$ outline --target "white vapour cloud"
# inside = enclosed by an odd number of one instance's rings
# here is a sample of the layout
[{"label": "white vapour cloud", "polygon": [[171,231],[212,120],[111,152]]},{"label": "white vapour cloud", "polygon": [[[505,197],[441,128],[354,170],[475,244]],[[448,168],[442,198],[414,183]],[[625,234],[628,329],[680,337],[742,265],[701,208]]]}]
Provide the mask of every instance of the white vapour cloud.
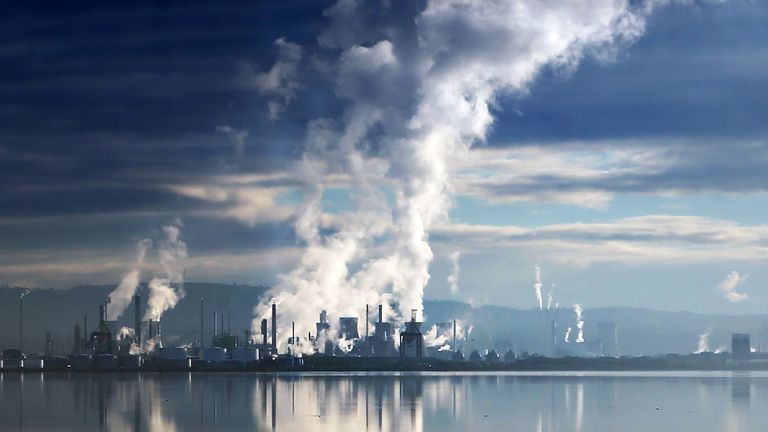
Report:
[{"label": "white vapour cloud", "polygon": [[[493,120],[490,109],[501,93],[524,93],[544,66],[572,70],[585,55],[605,52],[636,40],[642,33],[651,3],[637,5],[621,0],[589,0],[582,2],[545,2],[526,0],[512,2],[453,0],[427,1],[425,9],[406,19],[399,18],[388,24],[359,25],[381,17],[376,8],[368,16],[368,3],[341,0],[326,12],[331,26],[319,39],[333,76],[335,93],[349,104],[341,119],[314,119],[308,126],[303,157],[296,167],[296,175],[305,185],[306,198],[294,221],[297,234],[307,247],[296,269],[281,276],[269,299],[256,306],[254,326],[269,313],[269,302],[276,302],[286,319],[308,327],[320,310],[327,309],[331,317],[360,314],[366,304],[385,303],[387,318],[401,322],[409,309],[422,309],[424,288],[429,280],[429,266],[433,258],[428,232],[437,223],[446,221],[454,189],[451,179],[451,161],[465,156],[471,145],[484,140]],[[339,172],[347,174],[357,185],[351,193],[356,213],[330,233],[319,230],[325,176]],[[372,179],[372,153],[387,166],[387,192],[381,190],[379,179]]]},{"label": "white vapour cloud", "polygon": [[579,304],[574,304],[574,312],[576,316],[576,326],[578,331],[575,342],[578,343],[584,343],[584,336],[583,332],[584,326],[584,321],[582,317],[583,313],[583,310]]},{"label": "white vapour cloud", "polygon": [[185,293],[183,285],[184,281],[184,273],[183,264],[188,255],[186,243],[181,240],[182,221],[178,220],[173,223],[163,227],[165,237],[160,243],[158,254],[161,266],[163,270],[163,276],[155,277],[149,282],[149,296],[144,319],[159,320],[164,312],[174,307],[184,297]]},{"label": "white vapour cloud", "polygon": [[451,267],[451,273],[447,278],[447,282],[449,286],[451,294],[457,294],[459,290],[459,286],[460,266],[459,267],[460,252],[456,251],[450,255],[449,260]]},{"label": "white vapour cloud", "polygon": [[541,268],[537,265],[534,266],[535,274],[535,278],[534,289],[539,309],[543,310],[542,286],[541,275]]},{"label": "white vapour cloud", "polygon": [[277,59],[269,71],[261,73],[256,73],[249,67],[244,67],[243,79],[248,86],[253,87],[262,95],[268,98],[268,115],[270,119],[275,120],[279,118],[285,108],[294,98],[300,86],[299,77],[299,68],[303,55],[303,50],[299,45],[287,41],[282,37],[273,42],[277,53]]},{"label": "white vapour cloud", "polygon": [[110,302],[107,309],[107,316],[109,320],[117,320],[123,313],[132,300],[140,281],[141,269],[145,259],[147,250],[151,247],[152,242],[148,239],[143,239],[136,244],[137,251],[136,257],[129,271],[125,273],[120,283],[109,295]]},{"label": "white vapour cloud", "polygon": [[718,288],[723,294],[728,301],[735,303],[747,299],[747,294],[738,292],[737,289],[742,286],[749,276],[749,274],[742,275],[736,271],[731,271],[726,277],[718,286]]},{"label": "white vapour cloud", "polygon": [[696,353],[709,352],[709,338],[710,334],[711,333],[707,332],[700,335],[699,336]]},{"label": "white vapour cloud", "polygon": [[[427,347],[438,347],[439,351],[454,349],[457,347],[452,347],[453,339],[453,325],[442,328],[440,328],[434,323],[424,334],[424,342]],[[461,320],[456,320],[456,337],[457,341],[463,340],[470,330],[466,327],[466,323]]]}]

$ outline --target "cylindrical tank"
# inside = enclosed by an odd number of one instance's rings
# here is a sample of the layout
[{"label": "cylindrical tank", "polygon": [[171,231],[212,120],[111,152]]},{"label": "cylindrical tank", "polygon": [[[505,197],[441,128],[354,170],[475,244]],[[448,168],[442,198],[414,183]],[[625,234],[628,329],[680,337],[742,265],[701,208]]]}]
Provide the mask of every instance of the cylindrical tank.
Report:
[{"label": "cylindrical tank", "polygon": [[182,360],[187,358],[187,352],[186,348],[180,347],[165,347],[160,349],[159,354],[160,358],[171,360]]},{"label": "cylindrical tank", "polygon": [[246,362],[254,361],[259,359],[258,352],[257,348],[251,347],[237,347],[232,350],[232,359],[241,361]]},{"label": "cylindrical tank", "polygon": [[101,353],[94,356],[94,366],[96,369],[107,370],[117,369],[117,358],[113,354],[105,353]]},{"label": "cylindrical tank", "polygon": [[90,368],[91,362],[91,357],[86,354],[73,354],[69,356],[69,360],[70,366],[72,370],[86,370]]},{"label": "cylindrical tank", "polygon": [[24,360],[23,366],[25,370],[39,370],[43,369],[44,365],[44,359],[39,357],[30,357]]},{"label": "cylindrical tank", "polygon": [[142,362],[142,357],[138,355],[123,355],[118,357],[118,368],[126,370],[137,370],[141,368]]},{"label": "cylindrical tank", "polygon": [[206,347],[201,349],[200,354],[200,358],[205,361],[213,363],[220,363],[226,361],[226,349],[218,347]]}]

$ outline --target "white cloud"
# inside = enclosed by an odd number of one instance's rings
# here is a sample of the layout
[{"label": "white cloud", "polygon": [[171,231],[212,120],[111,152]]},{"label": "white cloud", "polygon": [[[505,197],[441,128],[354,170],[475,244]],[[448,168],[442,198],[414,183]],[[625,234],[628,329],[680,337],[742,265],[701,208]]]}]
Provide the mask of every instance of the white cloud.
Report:
[{"label": "white cloud", "polygon": [[728,301],[735,303],[740,302],[747,299],[747,294],[736,291],[746,282],[750,275],[746,274],[742,275],[736,271],[731,271],[726,277],[718,286],[718,288],[723,294]]},{"label": "white cloud", "polygon": [[303,50],[299,45],[287,41],[282,37],[273,42],[277,53],[277,60],[269,71],[258,73],[249,65],[243,65],[241,72],[241,79],[246,86],[254,88],[262,95],[268,98],[268,117],[273,120],[278,119],[285,108],[294,98],[300,86],[299,77],[299,68],[303,55]]}]

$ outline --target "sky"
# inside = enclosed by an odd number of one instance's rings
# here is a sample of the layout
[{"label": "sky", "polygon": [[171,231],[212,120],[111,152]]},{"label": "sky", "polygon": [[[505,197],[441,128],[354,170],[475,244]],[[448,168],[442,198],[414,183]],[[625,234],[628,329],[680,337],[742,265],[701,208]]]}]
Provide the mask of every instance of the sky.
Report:
[{"label": "sky", "polygon": [[[543,308],[549,293],[560,306],[619,306],[743,314],[768,310],[768,223],[768,26],[768,3],[756,1],[660,1],[582,0],[566,4],[548,1],[312,1],[272,2],[55,2],[1,6],[0,40],[0,285],[63,289],[80,284],[117,284],[137,267],[140,281],[158,278],[274,285],[290,313],[303,314],[301,300],[311,295],[343,312],[350,296],[373,303],[388,298],[404,303],[398,314],[427,298],[538,309],[535,267],[540,269]],[[152,242],[141,261],[135,254],[145,238]],[[182,239],[185,250],[169,259],[168,252]]]}]

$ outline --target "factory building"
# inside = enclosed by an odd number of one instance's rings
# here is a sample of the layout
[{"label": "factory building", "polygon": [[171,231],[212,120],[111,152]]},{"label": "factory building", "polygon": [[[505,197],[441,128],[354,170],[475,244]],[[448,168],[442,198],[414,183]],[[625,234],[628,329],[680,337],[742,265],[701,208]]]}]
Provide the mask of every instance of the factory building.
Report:
[{"label": "factory building", "polygon": [[405,330],[400,333],[400,357],[409,357],[420,358],[423,356],[424,340],[421,330],[422,322],[417,321],[417,309],[411,309],[411,319],[408,323],[407,321]]},{"label": "factory building", "polygon": [[750,338],[750,334],[740,333],[732,334],[732,355],[734,359],[747,359],[750,355],[751,351]]}]

